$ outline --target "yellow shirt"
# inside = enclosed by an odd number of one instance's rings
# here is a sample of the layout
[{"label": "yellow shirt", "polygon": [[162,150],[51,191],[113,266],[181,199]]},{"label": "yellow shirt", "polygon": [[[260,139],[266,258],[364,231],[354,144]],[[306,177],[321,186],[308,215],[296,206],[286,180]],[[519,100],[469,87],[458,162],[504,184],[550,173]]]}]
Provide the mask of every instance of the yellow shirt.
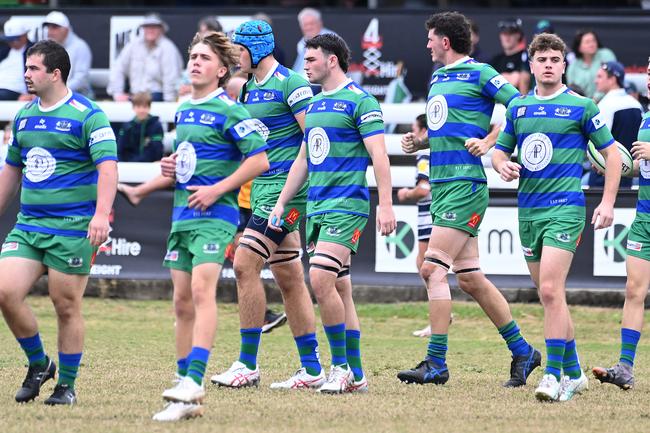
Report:
[{"label": "yellow shirt", "polygon": [[241,208],[251,209],[250,199],[252,180],[241,186],[238,198],[238,206]]}]

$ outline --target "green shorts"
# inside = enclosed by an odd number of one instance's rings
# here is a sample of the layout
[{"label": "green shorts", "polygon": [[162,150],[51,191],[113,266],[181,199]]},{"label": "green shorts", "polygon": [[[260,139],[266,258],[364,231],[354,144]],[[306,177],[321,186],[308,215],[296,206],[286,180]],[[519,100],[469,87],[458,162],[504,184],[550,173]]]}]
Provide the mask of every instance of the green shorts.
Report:
[{"label": "green shorts", "polygon": [[368,217],[339,212],[330,212],[314,215],[307,218],[306,233],[307,252],[311,257],[318,242],[329,242],[343,245],[350,249],[352,254],[356,254],[358,247],[361,234],[367,223]]},{"label": "green shorts", "polygon": [[48,267],[65,274],[76,274],[85,275],[89,274],[94,260],[97,248],[91,245],[88,238],[62,236],[36,232],[29,232],[14,228],[8,235],[3,243],[0,258],[9,257],[19,257],[37,261]]},{"label": "green shorts", "polygon": [[[266,219],[275,206],[282,190],[285,184],[281,183],[266,184],[253,182],[251,193],[251,207],[253,214]],[[303,186],[296,195],[285,207],[285,212],[283,215],[284,222],[283,226],[290,232],[298,230],[300,221],[306,210],[308,184],[306,181]]]},{"label": "green shorts", "polygon": [[549,246],[573,252],[574,254],[581,239],[581,235],[585,225],[585,219],[573,220],[541,219],[542,220],[524,221],[519,221],[519,232],[525,260],[529,262],[540,262],[543,246]]},{"label": "green shorts", "polygon": [[430,209],[434,226],[451,227],[469,233],[471,237],[477,236],[480,224],[487,208],[489,200],[489,194],[487,184],[473,181],[452,181],[452,182],[431,183],[432,203]]},{"label": "green shorts", "polygon": [[627,254],[650,262],[650,221],[642,221],[635,219],[630,228],[627,239],[627,248],[626,250]]},{"label": "green shorts", "polygon": [[204,227],[199,229],[175,232],[170,233],[167,242],[167,250],[163,264],[166,267],[191,273],[193,268],[198,265],[206,263],[212,263],[223,264],[227,247],[235,239],[233,234],[218,228],[206,228]]}]

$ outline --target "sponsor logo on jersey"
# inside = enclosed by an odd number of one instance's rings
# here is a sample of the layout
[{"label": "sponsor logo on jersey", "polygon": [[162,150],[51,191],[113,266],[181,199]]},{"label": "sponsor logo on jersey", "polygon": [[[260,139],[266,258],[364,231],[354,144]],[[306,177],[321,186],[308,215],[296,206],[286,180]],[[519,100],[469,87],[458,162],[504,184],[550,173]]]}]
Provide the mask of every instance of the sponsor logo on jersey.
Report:
[{"label": "sponsor logo on jersey", "polygon": [[347,104],[342,102],[335,102],[333,106],[333,110],[338,111],[345,111],[347,107]]},{"label": "sponsor logo on jersey", "polygon": [[301,87],[296,89],[291,93],[287,99],[287,105],[292,106],[301,101],[311,98],[314,95],[310,87]]},{"label": "sponsor logo on jersey", "polygon": [[263,96],[262,96],[265,101],[270,101],[274,99],[274,93],[270,91],[267,91],[263,93]]},{"label": "sponsor logo on jersey", "polygon": [[23,119],[19,122],[18,129],[18,130],[22,130],[26,126],[27,120],[28,119]]},{"label": "sponsor logo on jersey", "polygon": [[562,233],[557,233],[555,237],[556,239],[557,240],[564,243],[568,243],[571,242],[571,238],[570,234],[564,232]]},{"label": "sponsor logo on jersey", "polygon": [[55,129],[58,130],[62,132],[69,132],[71,129],[72,125],[70,121],[63,120],[56,122]]},{"label": "sponsor logo on jersey", "polygon": [[549,137],[542,133],[534,133],[527,136],[523,141],[520,148],[520,160],[526,169],[536,172],[541,170],[548,166],[551,161],[553,154],[553,146]]},{"label": "sponsor logo on jersey", "polygon": [[292,208],[288,213],[285,219],[286,223],[292,225],[299,219],[300,213],[296,208]]},{"label": "sponsor logo on jersey", "polygon": [[355,228],[351,240],[352,244],[356,244],[358,241],[361,235],[361,231],[357,228]]},{"label": "sponsor logo on jersey", "polygon": [[69,104],[70,105],[81,112],[87,111],[88,107],[77,100],[76,99],[72,99]]},{"label": "sponsor logo on jersey", "polygon": [[341,230],[337,227],[331,227],[331,226],[326,229],[326,234],[331,237],[337,237],[341,235]]},{"label": "sponsor logo on jersey", "polygon": [[38,123],[34,128],[37,129],[47,129],[47,125],[45,119],[43,118],[41,118]]},{"label": "sponsor logo on jersey", "polygon": [[470,218],[468,223],[467,225],[472,228],[476,228],[476,227],[479,223],[481,219],[481,217],[478,213],[474,212]]},{"label": "sponsor logo on jersey", "polygon": [[115,141],[116,139],[113,129],[109,126],[103,127],[93,131],[90,135],[89,146],[91,146],[102,141],[111,140]]},{"label": "sponsor logo on jersey", "polygon": [[216,116],[213,115],[208,113],[203,113],[200,118],[199,121],[200,123],[210,125],[214,123],[216,119]]},{"label": "sponsor logo on jersey", "polygon": [[524,256],[529,257],[533,257],[534,255],[533,251],[531,248],[522,246],[522,249]]},{"label": "sponsor logo on jersey", "polygon": [[545,110],[545,106],[538,106],[537,110],[532,114],[535,116],[546,116],[547,114]]},{"label": "sponsor logo on jersey", "polygon": [[317,111],[321,111],[326,110],[327,106],[327,103],[324,101],[322,101],[320,105],[317,109]]},{"label": "sponsor logo on jersey", "polygon": [[33,147],[26,153],[25,172],[25,177],[30,181],[36,183],[46,180],[55,172],[57,163],[56,160],[47,149],[39,147]]},{"label": "sponsor logo on jersey", "polygon": [[73,267],[79,267],[83,266],[83,259],[80,257],[72,257],[67,260],[68,266]]},{"label": "sponsor logo on jersey", "polygon": [[566,107],[559,107],[555,109],[555,115],[559,117],[568,117],[570,116],[572,111],[570,108]]},{"label": "sponsor logo on jersey", "polygon": [[600,129],[603,125],[604,127],[605,123],[602,117],[601,113],[599,113],[591,119],[592,124],[593,124],[596,130]]},{"label": "sponsor logo on jersey", "polygon": [[516,112],[516,118],[522,117],[525,116],[527,106],[518,107],[518,108]]},{"label": "sponsor logo on jersey", "polygon": [[[627,242],[627,249],[630,250],[639,252],[641,251],[643,247],[643,243],[634,241],[632,241],[628,239]],[[3,253],[4,251],[4,246],[3,248]]]},{"label": "sponsor logo on jersey", "polygon": [[445,82],[450,80],[451,78],[448,74],[444,74],[444,76],[442,80],[441,81]]},{"label": "sponsor logo on jersey", "polygon": [[441,219],[448,221],[456,221],[457,217],[457,214],[454,212],[445,212],[441,215]]},{"label": "sponsor logo on jersey", "polygon": [[360,123],[364,123],[376,121],[383,121],[383,116],[381,111],[372,111],[365,114],[360,117]]},{"label": "sponsor logo on jersey", "polygon": [[184,120],[185,123],[191,123],[195,122],[195,120],[194,115],[195,115],[193,111],[189,111],[188,115],[187,116]]},{"label": "sponsor logo on jersey", "polygon": [[500,74],[489,80],[492,85],[498,89],[499,89],[504,86],[507,82],[507,80]]},{"label": "sponsor logo on jersey", "polygon": [[11,251],[17,251],[19,248],[19,243],[17,242],[6,242],[2,244],[2,248],[1,251],[3,253]]},{"label": "sponsor logo on jersey", "polygon": [[458,80],[465,81],[470,79],[471,78],[471,74],[467,73],[458,73],[456,77],[457,77]]},{"label": "sponsor logo on jersey", "polygon": [[253,132],[257,130],[257,123],[260,122],[252,119],[245,119],[236,124],[233,128],[235,132],[239,138],[243,138]]},{"label": "sponsor logo on jersey", "polygon": [[179,257],[179,252],[176,250],[171,250],[173,251],[167,250],[164,260],[166,261],[170,261],[174,262],[178,261]]},{"label": "sponsor logo on jersey", "polygon": [[203,245],[202,249],[204,254],[218,254],[220,250],[220,245],[216,243],[208,243]]}]

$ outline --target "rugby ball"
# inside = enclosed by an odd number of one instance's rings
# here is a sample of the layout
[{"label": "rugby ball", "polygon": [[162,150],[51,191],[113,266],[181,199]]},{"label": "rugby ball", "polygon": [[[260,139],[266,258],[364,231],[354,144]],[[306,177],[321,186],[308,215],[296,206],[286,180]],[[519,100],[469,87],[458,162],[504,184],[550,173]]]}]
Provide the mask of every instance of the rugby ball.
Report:
[{"label": "rugby ball", "polygon": [[[633,158],[629,151],[620,143],[616,142],[617,147],[621,156],[622,162],[622,170],[621,175],[627,177],[633,177]],[[595,147],[590,140],[587,147],[587,156],[590,162],[601,171],[605,173],[605,160],[603,156]]]}]

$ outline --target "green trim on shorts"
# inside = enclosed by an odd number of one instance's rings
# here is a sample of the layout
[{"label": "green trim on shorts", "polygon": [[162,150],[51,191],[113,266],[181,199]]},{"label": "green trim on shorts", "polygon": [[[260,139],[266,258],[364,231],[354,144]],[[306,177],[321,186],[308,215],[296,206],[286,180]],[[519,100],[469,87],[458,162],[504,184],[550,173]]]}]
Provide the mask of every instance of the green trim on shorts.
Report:
[{"label": "green trim on shorts", "polygon": [[[268,216],[275,206],[283,188],[284,184],[277,183],[267,184],[254,181],[251,190],[251,207],[253,214],[268,220]],[[290,232],[298,230],[300,225],[300,221],[306,212],[308,182],[305,182],[301,188],[291,201],[285,207],[285,211],[282,217],[284,221],[283,226]]]},{"label": "green trim on shorts", "polygon": [[576,249],[580,242],[585,223],[585,219],[575,220],[542,219],[538,220],[519,220],[519,231],[524,258],[528,262],[539,262],[541,259],[542,249],[545,245],[569,251],[575,253]]},{"label": "green trim on shorts", "polygon": [[351,250],[352,254],[356,254],[359,244],[360,237],[368,221],[367,217],[358,215],[340,212],[329,212],[313,215],[307,218],[306,229],[306,237],[307,251],[310,256],[312,255],[318,242],[329,242],[339,244],[345,246]]},{"label": "green trim on shorts", "polygon": [[635,218],[628,233],[626,251],[627,255],[633,256],[650,262],[650,221],[639,220],[639,218]]},{"label": "green trim on shorts", "polygon": [[234,234],[215,227],[207,229],[205,228],[194,230],[176,232],[170,233],[167,242],[167,251],[163,262],[163,266],[191,273],[194,267],[206,263],[214,263],[223,265],[227,248],[234,238]]},{"label": "green trim on shorts", "polygon": [[477,236],[479,229],[489,202],[489,191],[486,183],[461,180],[448,182],[431,183],[432,203],[430,209],[434,226],[451,227],[468,233],[473,237]]},{"label": "green trim on shorts", "polygon": [[64,274],[83,275],[89,275],[97,248],[91,245],[88,238],[63,236],[36,232],[29,232],[14,228],[7,236],[2,246],[0,258],[11,257],[18,257],[37,261],[48,267]]}]

